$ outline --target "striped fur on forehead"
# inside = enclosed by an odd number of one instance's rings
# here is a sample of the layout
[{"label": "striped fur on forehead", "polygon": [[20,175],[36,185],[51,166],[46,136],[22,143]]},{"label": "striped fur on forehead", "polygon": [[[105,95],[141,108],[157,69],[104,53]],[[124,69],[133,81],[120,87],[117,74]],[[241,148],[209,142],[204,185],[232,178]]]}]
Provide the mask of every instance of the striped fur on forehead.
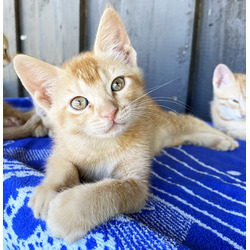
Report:
[{"label": "striped fur on forehead", "polygon": [[85,52],[65,63],[63,67],[68,68],[75,77],[84,81],[84,83],[91,86],[92,85],[96,82],[101,80],[100,71],[100,67],[99,63],[95,58],[92,53],[93,52]]},{"label": "striped fur on forehead", "polygon": [[87,86],[92,86],[99,82],[99,83],[108,80],[112,80],[119,76],[123,76],[131,78],[134,82],[138,83],[143,84],[143,78],[141,70],[137,67],[133,67],[129,65],[123,64],[125,63],[118,58],[111,57],[103,54],[99,55],[96,55],[92,52],[86,52],[77,56],[66,62],[62,67],[72,74],[78,79],[82,80]]}]

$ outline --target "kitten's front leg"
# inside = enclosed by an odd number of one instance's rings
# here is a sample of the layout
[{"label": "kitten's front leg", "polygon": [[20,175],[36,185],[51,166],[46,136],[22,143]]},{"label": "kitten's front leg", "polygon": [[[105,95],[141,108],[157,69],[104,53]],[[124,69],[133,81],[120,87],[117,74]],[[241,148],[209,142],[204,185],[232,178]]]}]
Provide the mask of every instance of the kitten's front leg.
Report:
[{"label": "kitten's front leg", "polygon": [[52,199],[55,198],[58,193],[64,189],[80,184],[79,176],[78,172],[75,166],[70,162],[61,158],[56,156],[56,154],[52,154],[48,161],[46,168],[47,168],[46,176],[42,184],[37,187],[36,188],[28,204],[28,205],[33,211],[35,218],[40,218],[46,220],[48,211],[49,205]]},{"label": "kitten's front leg", "polygon": [[55,199],[51,201],[49,209],[47,222],[49,228],[54,236],[62,238],[68,243],[72,243],[85,235],[85,234],[96,226],[104,222],[110,218],[121,213],[129,213],[137,211],[141,209],[145,203],[148,193],[148,184],[138,179],[133,178],[129,178],[124,180],[110,179],[105,179],[96,183],[86,184],[79,185],[73,188],[66,190],[58,195]]},{"label": "kitten's front leg", "polygon": [[177,146],[183,144],[190,144],[207,147],[212,149],[225,151],[229,150],[233,150],[239,146],[238,142],[224,133],[210,126],[203,121],[197,118],[190,115],[177,115],[173,113],[165,113],[168,115],[164,118],[172,120],[172,124],[162,128],[163,132],[166,131],[162,136],[164,138],[163,143],[163,147],[170,147]]}]

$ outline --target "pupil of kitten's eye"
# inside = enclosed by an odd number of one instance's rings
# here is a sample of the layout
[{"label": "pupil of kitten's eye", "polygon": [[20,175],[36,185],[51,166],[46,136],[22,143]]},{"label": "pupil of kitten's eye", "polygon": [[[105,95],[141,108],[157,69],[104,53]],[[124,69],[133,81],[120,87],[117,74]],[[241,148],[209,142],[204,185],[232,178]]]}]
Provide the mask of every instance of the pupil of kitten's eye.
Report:
[{"label": "pupil of kitten's eye", "polygon": [[88,103],[88,100],[86,98],[82,97],[75,97],[71,102],[71,107],[77,110],[81,110],[87,107]]},{"label": "pupil of kitten's eye", "polygon": [[237,103],[239,102],[235,99],[231,100],[236,103]]},{"label": "pupil of kitten's eye", "polygon": [[111,87],[112,91],[118,91],[122,89],[124,87],[125,83],[124,78],[120,77],[117,77],[112,83]]}]

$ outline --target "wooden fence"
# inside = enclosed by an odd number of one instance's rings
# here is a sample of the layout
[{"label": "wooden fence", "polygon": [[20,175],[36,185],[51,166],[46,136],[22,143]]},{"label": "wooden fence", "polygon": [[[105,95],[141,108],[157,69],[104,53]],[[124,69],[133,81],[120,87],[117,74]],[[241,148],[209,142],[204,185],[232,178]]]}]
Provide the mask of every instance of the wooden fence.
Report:
[{"label": "wooden fence", "polygon": [[[110,3],[119,13],[125,24],[132,43],[138,54],[138,64],[143,69],[148,89],[172,80],[177,79],[158,91],[152,93],[152,97],[171,97],[170,101],[160,103],[179,112],[191,111],[197,116],[210,121],[209,104],[212,98],[212,77],[213,71],[217,64],[222,62],[228,65],[233,71],[245,73],[246,69],[246,0],[240,0],[110,0],[11,0],[3,0],[3,30],[9,41],[11,56],[18,52],[27,54],[56,65],[60,65],[66,60],[76,55],[81,51],[91,49],[100,17],[106,4]],[[3,69],[4,85],[4,96],[22,96],[27,94],[19,83],[14,71],[12,63]]]}]

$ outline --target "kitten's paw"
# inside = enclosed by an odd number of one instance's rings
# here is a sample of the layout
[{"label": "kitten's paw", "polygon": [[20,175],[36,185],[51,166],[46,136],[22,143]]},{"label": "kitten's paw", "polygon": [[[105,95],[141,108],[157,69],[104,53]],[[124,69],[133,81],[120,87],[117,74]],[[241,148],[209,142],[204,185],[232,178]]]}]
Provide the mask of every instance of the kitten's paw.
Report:
[{"label": "kitten's paw", "polygon": [[48,135],[48,130],[43,124],[39,124],[35,129],[33,133],[33,136],[36,137],[43,137]]},{"label": "kitten's paw", "polygon": [[58,193],[46,187],[46,185],[42,184],[36,188],[28,204],[29,207],[33,210],[34,216],[36,219],[40,218],[44,220],[46,220],[48,212],[49,204],[53,198],[55,198],[56,195]]},{"label": "kitten's paw", "polygon": [[87,234],[87,232],[96,226],[96,222],[95,218],[90,219],[93,215],[95,217],[96,215],[93,207],[89,207],[88,200],[84,199],[87,197],[82,197],[82,193],[76,192],[76,188],[71,188],[60,193],[55,199],[50,202],[47,220],[47,224],[54,237],[62,238],[69,244],[71,244]]},{"label": "kitten's paw", "polygon": [[239,147],[239,143],[230,137],[226,135],[223,135],[225,136],[221,138],[217,144],[216,144],[214,149],[224,151],[233,150],[238,147]]},{"label": "kitten's paw", "polygon": [[48,135],[48,129],[44,126],[40,117],[36,114],[29,119],[25,125],[26,126],[33,130],[32,135],[32,136],[37,137],[43,137]]}]

